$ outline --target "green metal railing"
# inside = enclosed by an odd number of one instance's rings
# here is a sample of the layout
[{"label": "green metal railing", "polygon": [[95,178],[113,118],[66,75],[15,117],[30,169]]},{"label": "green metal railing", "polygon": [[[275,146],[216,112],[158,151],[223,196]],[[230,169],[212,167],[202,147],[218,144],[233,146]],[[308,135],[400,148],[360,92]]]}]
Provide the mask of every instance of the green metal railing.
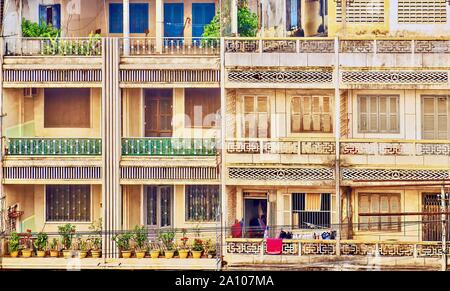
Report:
[{"label": "green metal railing", "polygon": [[122,138],[122,155],[127,156],[212,156],[216,155],[216,140],[211,138],[209,139],[183,138]]},{"label": "green metal railing", "polygon": [[18,156],[40,156],[53,155],[84,156],[101,155],[102,146],[101,139],[97,138],[8,138],[8,146],[6,152],[7,155]]}]

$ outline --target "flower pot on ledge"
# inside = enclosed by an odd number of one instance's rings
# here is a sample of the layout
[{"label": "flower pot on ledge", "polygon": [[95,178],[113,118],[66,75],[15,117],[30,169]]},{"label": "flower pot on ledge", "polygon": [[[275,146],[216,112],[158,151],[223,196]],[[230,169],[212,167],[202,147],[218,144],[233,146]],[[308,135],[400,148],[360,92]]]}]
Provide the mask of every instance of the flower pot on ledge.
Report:
[{"label": "flower pot on ledge", "polygon": [[194,259],[200,259],[202,255],[202,252],[204,251],[192,251],[192,255]]},{"label": "flower pot on ledge", "polygon": [[159,258],[160,252],[159,250],[152,250],[150,253],[151,258],[155,259]]},{"label": "flower pot on ledge", "polygon": [[187,258],[189,254],[189,250],[179,250],[179,258],[181,259],[185,259]]},{"label": "flower pot on ledge", "polygon": [[96,250],[92,250],[91,252],[92,258],[100,258],[101,256],[101,251]]},{"label": "flower pot on ledge", "polygon": [[55,250],[50,250],[50,257],[51,257],[55,258],[59,256],[59,251]]},{"label": "flower pot on ledge", "polygon": [[174,255],[175,251],[171,251],[173,250],[169,251],[168,250],[164,252],[165,257],[166,259],[170,259],[174,257]]},{"label": "flower pot on ledge", "polygon": [[122,258],[126,258],[126,259],[131,257],[131,251],[121,251]]},{"label": "flower pot on ledge", "polygon": [[15,258],[17,258],[19,254],[19,251],[11,251],[10,253],[10,257]]},{"label": "flower pot on ledge", "polygon": [[37,257],[42,258],[46,256],[46,251],[38,250],[37,251]]},{"label": "flower pot on ledge", "polygon": [[22,250],[22,257],[27,258],[31,257],[32,253],[32,250],[30,249],[26,249]]},{"label": "flower pot on ledge", "polygon": [[146,253],[146,251],[136,251],[135,254],[136,254],[136,258],[141,259],[145,257]]}]

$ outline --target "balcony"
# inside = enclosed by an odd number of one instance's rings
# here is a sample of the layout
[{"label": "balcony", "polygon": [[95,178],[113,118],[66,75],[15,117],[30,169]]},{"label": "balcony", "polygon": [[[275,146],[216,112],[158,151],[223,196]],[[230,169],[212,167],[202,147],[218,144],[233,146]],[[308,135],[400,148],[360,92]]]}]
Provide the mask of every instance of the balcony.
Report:
[{"label": "balcony", "polygon": [[9,138],[7,144],[6,155],[9,156],[97,156],[101,155],[102,146],[101,139],[97,138]]},{"label": "balcony", "polygon": [[215,156],[217,152],[217,145],[215,139],[177,138],[122,138],[122,156],[145,156],[168,157],[202,157]]}]

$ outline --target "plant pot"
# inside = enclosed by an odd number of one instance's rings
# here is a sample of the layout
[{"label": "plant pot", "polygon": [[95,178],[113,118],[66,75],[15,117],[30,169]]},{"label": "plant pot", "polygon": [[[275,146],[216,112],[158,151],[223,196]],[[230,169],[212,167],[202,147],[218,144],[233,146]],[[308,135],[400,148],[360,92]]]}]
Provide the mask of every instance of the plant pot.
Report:
[{"label": "plant pot", "polygon": [[96,251],[92,250],[91,252],[92,258],[100,258],[101,256],[101,251]]},{"label": "plant pot", "polygon": [[26,249],[28,250],[22,250],[22,257],[27,258],[31,257],[32,253],[32,250],[30,249]]},{"label": "plant pot", "polygon": [[18,257],[19,253],[19,251],[13,251],[11,252],[10,253],[10,257],[14,258]]},{"label": "plant pot", "polygon": [[38,257],[42,258],[46,256],[46,252],[47,251],[37,250],[37,257]]},{"label": "plant pot", "polygon": [[146,253],[146,251],[137,251],[135,252],[136,258],[141,259],[145,257]]},{"label": "plant pot", "polygon": [[153,250],[150,252],[151,258],[155,259],[159,258],[160,252],[159,250]]},{"label": "plant pot", "polygon": [[200,259],[202,255],[202,252],[204,251],[191,251],[192,253],[193,258],[196,259]]},{"label": "plant pot", "polygon": [[50,250],[50,257],[58,257],[59,255],[59,251],[55,250]]},{"label": "plant pot", "polygon": [[72,257],[72,251],[70,250],[63,250],[63,254],[64,258],[68,259]]},{"label": "plant pot", "polygon": [[130,258],[131,256],[131,251],[121,251],[122,258]]},{"label": "plant pot", "polygon": [[164,254],[166,259],[170,259],[174,257],[174,255],[175,251],[165,251]]},{"label": "plant pot", "polygon": [[179,250],[179,258],[184,259],[186,259],[187,258],[189,254],[189,250]]},{"label": "plant pot", "polygon": [[87,253],[89,252],[85,251],[79,251],[78,256],[80,259],[86,258],[87,257]]}]

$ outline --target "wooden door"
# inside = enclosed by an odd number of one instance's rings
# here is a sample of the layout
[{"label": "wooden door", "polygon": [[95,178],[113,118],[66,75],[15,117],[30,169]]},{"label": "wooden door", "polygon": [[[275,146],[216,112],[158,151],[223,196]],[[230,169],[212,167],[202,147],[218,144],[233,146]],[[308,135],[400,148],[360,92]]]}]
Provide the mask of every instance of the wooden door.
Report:
[{"label": "wooden door", "polygon": [[172,137],[172,107],[172,89],[153,89],[145,91],[145,137]]}]

